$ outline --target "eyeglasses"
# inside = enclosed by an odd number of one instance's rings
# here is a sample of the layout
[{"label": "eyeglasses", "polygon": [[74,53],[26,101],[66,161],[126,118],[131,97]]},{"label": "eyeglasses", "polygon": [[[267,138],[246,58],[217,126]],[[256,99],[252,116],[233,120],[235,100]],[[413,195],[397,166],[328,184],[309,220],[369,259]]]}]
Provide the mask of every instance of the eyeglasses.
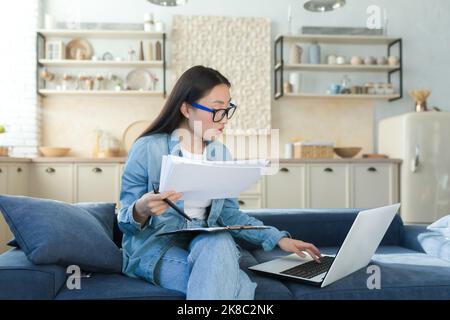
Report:
[{"label": "eyeglasses", "polygon": [[223,120],[226,115],[227,119],[231,119],[233,116],[237,108],[237,106],[234,102],[230,102],[228,108],[224,109],[212,109],[197,103],[191,103],[192,106],[198,109],[213,113],[213,122],[219,122]]}]

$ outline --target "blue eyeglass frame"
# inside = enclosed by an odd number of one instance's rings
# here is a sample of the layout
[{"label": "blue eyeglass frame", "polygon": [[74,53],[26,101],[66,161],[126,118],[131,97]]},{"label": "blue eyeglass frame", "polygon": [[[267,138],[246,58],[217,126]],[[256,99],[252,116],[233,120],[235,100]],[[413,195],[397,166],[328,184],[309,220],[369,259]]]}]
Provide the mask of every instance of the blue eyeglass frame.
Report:
[{"label": "blue eyeglass frame", "polygon": [[[226,116],[228,120],[235,114],[233,113],[234,114],[230,117],[228,117],[229,111],[233,109],[237,110],[237,105],[231,102],[229,104],[231,107],[224,109],[212,109],[202,105],[194,102],[195,103],[191,103],[192,106],[198,109],[203,110],[208,112],[213,113],[213,122],[218,122],[222,121],[225,116]],[[225,111],[224,116],[220,119],[217,121],[214,120],[215,118],[216,113],[220,111]]]}]

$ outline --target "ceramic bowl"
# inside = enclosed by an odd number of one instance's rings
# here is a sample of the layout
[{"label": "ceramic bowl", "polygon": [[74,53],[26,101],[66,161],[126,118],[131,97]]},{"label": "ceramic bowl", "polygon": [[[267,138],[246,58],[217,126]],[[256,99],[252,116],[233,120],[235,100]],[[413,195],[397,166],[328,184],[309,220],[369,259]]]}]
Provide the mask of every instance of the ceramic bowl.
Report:
[{"label": "ceramic bowl", "polygon": [[344,158],[352,158],[356,156],[362,149],[361,147],[343,147],[341,148],[334,148],[334,151],[339,157]]},{"label": "ceramic bowl", "polygon": [[70,148],[58,147],[53,147],[43,146],[39,148],[39,149],[43,155],[43,156],[48,157],[62,157],[66,155],[70,150]]}]

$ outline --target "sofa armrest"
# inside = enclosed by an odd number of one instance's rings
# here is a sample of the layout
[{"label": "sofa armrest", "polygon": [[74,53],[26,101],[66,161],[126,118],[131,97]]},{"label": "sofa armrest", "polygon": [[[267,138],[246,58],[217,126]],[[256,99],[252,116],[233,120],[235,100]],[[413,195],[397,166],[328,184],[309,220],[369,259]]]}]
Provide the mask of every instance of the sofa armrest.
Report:
[{"label": "sofa armrest", "polygon": [[66,271],[64,267],[55,265],[35,265],[28,260],[24,252],[19,249],[13,249],[1,255],[0,256],[0,300],[23,300],[34,299],[45,300],[54,298],[66,280]]},{"label": "sofa armrest", "polygon": [[450,261],[450,239],[446,237],[441,233],[428,230],[426,226],[406,225],[404,231],[403,246],[410,249],[421,252],[440,258],[444,260]]},{"label": "sofa armrest", "polygon": [[402,246],[409,249],[416,251],[425,253],[425,252],[419,239],[419,236],[430,232],[426,227],[427,226],[415,225],[405,225],[404,228],[402,243]]}]

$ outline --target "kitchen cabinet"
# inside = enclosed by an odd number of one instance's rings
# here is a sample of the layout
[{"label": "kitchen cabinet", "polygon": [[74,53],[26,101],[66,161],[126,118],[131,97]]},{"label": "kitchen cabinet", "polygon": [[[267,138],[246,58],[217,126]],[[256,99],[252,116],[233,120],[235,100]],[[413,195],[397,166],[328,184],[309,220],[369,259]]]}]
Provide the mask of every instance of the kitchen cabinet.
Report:
[{"label": "kitchen cabinet", "polygon": [[31,176],[31,195],[32,197],[56,200],[70,203],[74,201],[74,189],[73,185],[74,181],[73,172],[73,165],[66,163],[37,163],[32,165]]},{"label": "kitchen cabinet", "polygon": [[11,195],[29,195],[29,180],[30,168],[28,164],[19,163],[15,164],[9,164],[8,170],[7,189],[7,193]]},{"label": "kitchen cabinet", "polygon": [[8,168],[6,164],[0,164],[0,194],[6,194],[7,192],[7,181],[8,183],[7,174]]},{"label": "kitchen cabinet", "polygon": [[398,172],[395,166],[387,164],[362,164],[358,165],[354,165],[352,175],[353,173],[353,206],[357,208],[370,208],[384,206],[388,204],[392,204],[398,202]]},{"label": "kitchen cabinet", "polygon": [[266,208],[370,208],[384,206],[399,202],[399,181],[398,177],[399,163],[394,161],[390,162],[371,162],[336,163],[321,163],[285,164],[281,163],[279,172],[275,175],[265,177],[266,181]]},{"label": "kitchen cabinet", "polygon": [[318,165],[314,164],[312,165],[308,165],[308,177],[307,181],[308,207],[313,208],[345,208],[350,206],[349,181],[349,166],[344,164],[322,164]]},{"label": "kitchen cabinet", "polygon": [[[2,162],[4,163],[0,163],[0,194],[17,195],[28,195],[29,176],[29,172],[30,168],[28,163]],[[2,214],[0,214],[0,254],[6,251],[10,248],[5,244],[13,238],[13,236]]]},{"label": "kitchen cabinet", "polygon": [[243,193],[239,195],[238,200],[239,205],[240,209],[244,210],[249,209],[259,209],[265,207],[265,199],[264,192],[265,180],[266,179],[262,178],[254,185]]},{"label": "kitchen cabinet", "polygon": [[281,209],[286,208],[301,208],[305,207],[305,165],[291,165],[287,166],[280,163],[280,168],[277,174],[266,176],[266,202],[267,208]]},{"label": "kitchen cabinet", "polygon": [[115,203],[118,201],[120,189],[120,185],[119,180],[121,175],[120,172],[120,166],[116,164],[75,164],[75,202],[110,202]]}]

